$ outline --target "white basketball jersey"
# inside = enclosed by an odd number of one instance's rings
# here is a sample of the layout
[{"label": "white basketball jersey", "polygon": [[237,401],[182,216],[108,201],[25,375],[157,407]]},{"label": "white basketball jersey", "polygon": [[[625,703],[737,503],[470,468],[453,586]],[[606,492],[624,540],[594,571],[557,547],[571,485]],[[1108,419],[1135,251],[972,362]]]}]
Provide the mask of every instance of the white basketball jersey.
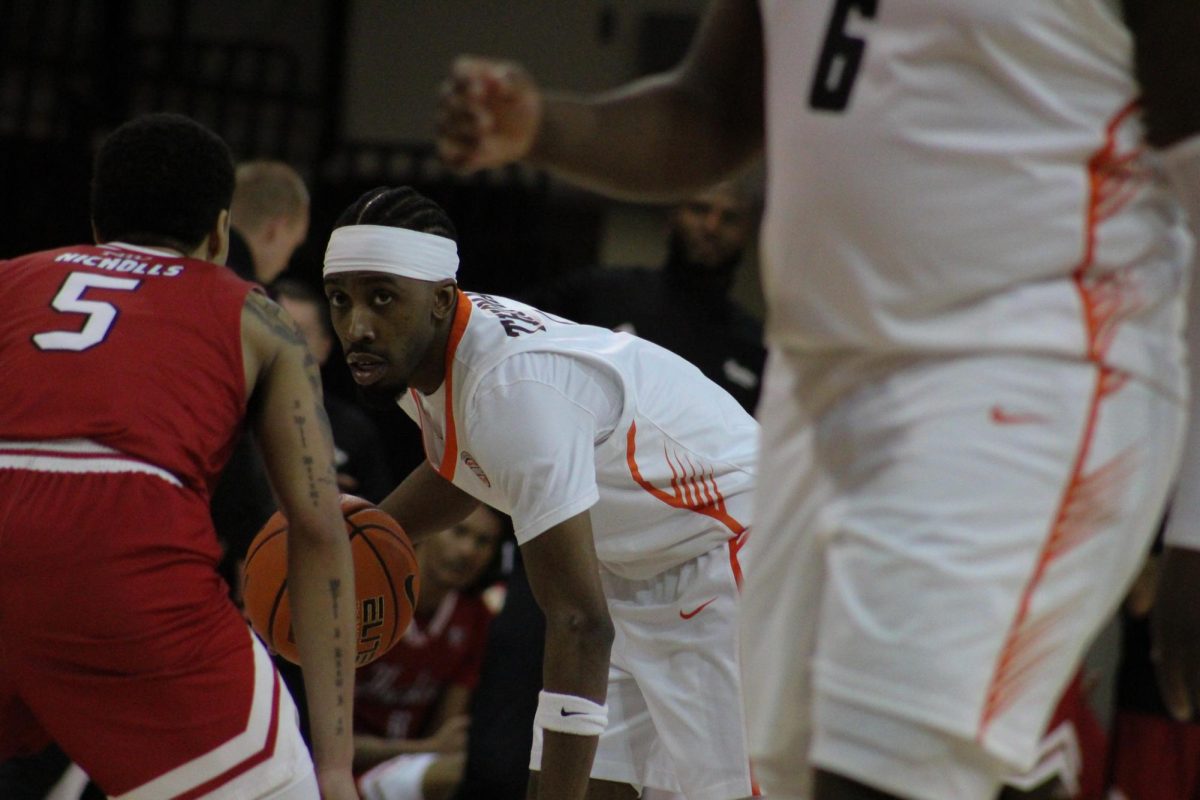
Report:
[{"label": "white basketball jersey", "polygon": [[1182,391],[1182,301],[1191,245],[1181,214],[1145,147],[1132,65],[1133,41],[1112,0],[761,0],[767,72],[767,151],[770,181],[762,245],[771,342],[792,352],[963,352],[1004,349],[1090,359],[1154,381],[1173,393]]},{"label": "white basketball jersey", "polygon": [[[447,351],[447,372],[441,388],[429,396],[410,390],[399,403],[421,426],[428,459],[441,475],[475,498],[512,516],[518,541],[524,543],[556,524],[589,508],[597,554],[605,567],[627,578],[642,579],[687,561],[733,538],[735,555],[749,522],[758,432],[756,423],[733,398],[685,360],[653,344],[624,333],[572,323],[503,297],[461,292]],[[509,389],[531,383],[546,384],[553,394],[606,418],[602,431],[592,431],[532,408],[513,408]],[[540,365],[565,359],[569,375],[561,380]]]}]

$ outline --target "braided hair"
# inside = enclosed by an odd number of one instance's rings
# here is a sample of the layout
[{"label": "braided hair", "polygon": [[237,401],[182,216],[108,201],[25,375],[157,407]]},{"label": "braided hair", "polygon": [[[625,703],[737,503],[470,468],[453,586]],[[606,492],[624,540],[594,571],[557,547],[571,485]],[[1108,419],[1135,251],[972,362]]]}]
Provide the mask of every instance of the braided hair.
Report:
[{"label": "braided hair", "polygon": [[441,236],[453,240],[457,238],[455,226],[446,213],[439,205],[410,187],[379,187],[363,194],[340,215],[334,224],[334,228],[361,224],[380,225],[408,229]]}]

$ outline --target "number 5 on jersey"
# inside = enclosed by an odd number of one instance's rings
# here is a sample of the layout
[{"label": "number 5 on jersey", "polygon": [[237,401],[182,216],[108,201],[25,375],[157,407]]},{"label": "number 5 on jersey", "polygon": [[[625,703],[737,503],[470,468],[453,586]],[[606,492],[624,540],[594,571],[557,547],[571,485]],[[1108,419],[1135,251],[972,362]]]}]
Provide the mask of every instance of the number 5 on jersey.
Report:
[{"label": "number 5 on jersey", "polygon": [[80,272],[71,272],[50,304],[58,312],[86,314],[87,320],[79,331],[52,331],[37,333],[31,339],[40,350],[84,351],[103,341],[107,336],[118,315],[118,309],[110,302],[83,299],[83,294],[90,288],[129,291],[135,290],[141,284],[139,279],[123,278]]}]

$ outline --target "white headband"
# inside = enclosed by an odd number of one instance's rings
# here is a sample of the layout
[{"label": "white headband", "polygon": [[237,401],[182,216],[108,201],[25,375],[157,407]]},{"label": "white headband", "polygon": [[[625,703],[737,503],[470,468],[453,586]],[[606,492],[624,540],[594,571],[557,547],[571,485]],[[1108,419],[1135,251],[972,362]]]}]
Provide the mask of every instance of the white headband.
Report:
[{"label": "white headband", "polygon": [[360,224],[340,227],[332,232],[325,254],[323,275],[362,271],[381,272],[425,281],[455,280],[459,261],[456,243],[445,237],[407,229],[388,226]]}]

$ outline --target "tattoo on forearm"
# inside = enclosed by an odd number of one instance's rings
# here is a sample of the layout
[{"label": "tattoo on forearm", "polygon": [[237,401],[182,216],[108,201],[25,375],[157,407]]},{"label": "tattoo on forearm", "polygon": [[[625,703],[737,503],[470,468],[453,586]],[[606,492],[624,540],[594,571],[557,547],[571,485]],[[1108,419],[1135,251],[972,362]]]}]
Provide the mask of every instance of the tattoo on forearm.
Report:
[{"label": "tattoo on forearm", "polygon": [[[333,653],[335,660],[335,673],[336,705],[340,708],[345,708],[345,702],[344,681],[342,663],[343,651],[340,646],[335,646]],[[342,714],[338,714],[336,721],[336,732],[339,736],[344,733],[344,718]]]},{"label": "tattoo on forearm", "polygon": [[305,369],[306,377],[316,397],[322,397],[322,389],[320,377],[320,366],[310,350],[305,355],[303,363]]},{"label": "tattoo on forearm", "polygon": [[[291,346],[303,349],[303,369],[312,393],[315,423],[332,457],[334,446],[331,426],[323,405],[319,363],[308,347],[301,331],[277,304],[257,292],[250,292],[244,307],[275,336]],[[329,462],[327,470],[315,468],[312,457],[306,456],[304,461],[309,480],[309,495],[315,504],[317,500],[317,485],[322,483],[336,486],[334,465]],[[309,446],[306,435],[306,425],[309,421],[309,415],[302,413],[303,406],[298,399],[293,406],[293,421],[299,431],[302,447],[307,450]]]},{"label": "tattoo on forearm", "polygon": [[[334,645],[336,701],[338,707],[345,707],[344,678],[342,665],[343,653],[341,645]],[[329,587],[331,595],[331,613],[335,622],[334,639],[340,639],[341,627],[336,624],[340,614],[339,595],[342,585],[341,579],[334,578],[329,580]],[[336,723],[336,732],[339,736],[344,733],[344,722],[343,715],[338,715]]]},{"label": "tattoo on forearm", "polygon": [[300,413],[301,404],[298,400],[294,402],[293,421],[299,433],[302,447],[305,451],[301,458],[306,472],[308,483],[308,495],[314,506],[318,506],[320,497],[315,469],[315,459],[307,453],[308,445],[305,434],[305,427],[306,417]]},{"label": "tattoo on forearm", "polygon": [[323,395],[320,374],[320,364],[309,349],[301,331],[295,323],[287,320],[281,307],[257,292],[252,292],[248,297],[246,308],[275,335],[290,345],[301,347],[304,351],[303,364],[305,375],[317,404],[317,423],[330,447],[333,441],[331,428],[322,404]]},{"label": "tattoo on forearm", "polygon": [[316,418],[318,426],[326,443],[332,452],[333,446],[333,438],[331,425],[323,404],[323,394],[320,376],[320,365],[310,351],[306,352],[304,363],[306,374],[316,402]]},{"label": "tattoo on forearm", "polygon": [[334,445],[331,422],[322,404],[318,404],[316,411],[316,415],[318,426],[327,445],[332,453],[334,449]]},{"label": "tattoo on forearm", "polygon": [[298,429],[301,440],[301,446],[307,449],[308,444],[305,434],[304,425],[306,418],[302,415],[294,414],[293,419]]},{"label": "tattoo on forearm", "polygon": [[[319,484],[336,485],[336,481],[330,477],[334,469],[332,463],[328,465],[324,475],[320,475],[316,460],[307,451],[309,446],[305,431],[308,418],[300,412],[302,408],[301,402],[297,400],[293,405],[292,419],[300,436],[301,447],[305,451],[301,458],[307,474],[308,482],[308,495],[314,506],[319,504],[319,493],[318,488]],[[331,433],[326,432],[329,427],[328,419],[322,407],[318,405],[317,410],[317,419],[324,424],[319,425],[323,432],[330,453],[333,449]]]}]

